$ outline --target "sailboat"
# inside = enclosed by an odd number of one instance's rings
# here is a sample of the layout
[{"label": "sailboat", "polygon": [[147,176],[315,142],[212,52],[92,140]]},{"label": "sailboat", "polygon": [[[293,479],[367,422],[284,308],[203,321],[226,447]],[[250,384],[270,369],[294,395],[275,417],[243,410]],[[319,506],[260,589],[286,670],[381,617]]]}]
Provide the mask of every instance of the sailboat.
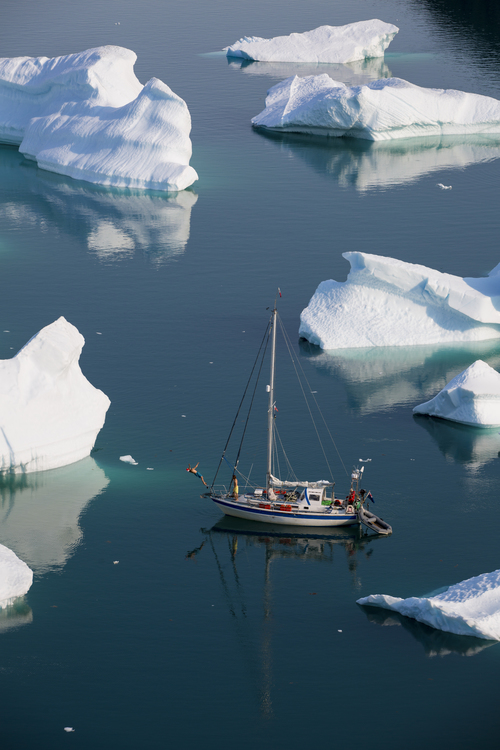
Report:
[{"label": "sailboat", "polygon": [[226,454],[231,432],[209,492],[211,499],[226,515],[259,522],[291,526],[318,527],[348,526],[361,523],[377,533],[386,535],[392,533],[390,525],[364,507],[372,497],[370,493],[359,487],[365,467],[353,469],[350,475],[350,489],[344,497],[336,497],[334,482],[326,480],[312,481],[293,481],[283,480],[273,475],[273,447],[275,443],[275,398],[274,394],[277,312],[277,302],[276,298],[266,334],[271,340],[270,382],[267,386],[268,400],[267,469],[265,483],[248,491],[239,492],[237,475],[240,450],[234,466],[230,487],[217,487],[215,483],[222,461],[227,461]]}]

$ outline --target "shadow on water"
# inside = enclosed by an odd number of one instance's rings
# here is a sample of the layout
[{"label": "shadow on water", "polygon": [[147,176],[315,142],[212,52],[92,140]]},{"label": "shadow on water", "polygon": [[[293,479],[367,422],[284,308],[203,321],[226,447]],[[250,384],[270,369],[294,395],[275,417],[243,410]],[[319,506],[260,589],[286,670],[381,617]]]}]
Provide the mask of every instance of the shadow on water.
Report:
[{"label": "shadow on water", "polygon": [[17,475],[0,475],[0,543],[11,549],[38,575],[62,568],[82,540],[82,532],[79,523],[79,518],[89,503],[105,489],[109,481],[104,471],[90,457],[71,465],[48,471]]},{"label": "shadow on water", "polygon": [[495,369],[500,369],[500,346],[497,340],[479,342],[429,346],[356,348],[333,351],[324,350],[304,339],[299,340],[300,355],[310,360],[323,376],[332,379],[339,379],[344,383],[350,407],[361,414],[369,414],[387,411],[401,405],[415,406],[435,396],[450,380],[468,367],[476,360],[481,359]]},{"label": "shadow on water", "polygon": [[382,626],[401,626],[411,634],[423,647],[427,657],[444,656],[451,654],[457,654],[461,656],[472,656],[498,643],[497,641],[492,641],[470,636],[462,636],[442,631],[434,628],[398,613],[367,605],[360,606],[370,622]]},{"label": "shadow on water", "polygon": [[26,160],[15,147],[0,146],[0,219],[5,230],[22,225],[36,230],[42,234],[68,234],[80,243],[83,238],[89,252],[105,263],[131,257],[137,251],[143,252],[152,263],[159,265],[183,253],[189,240],[191,211],[197,200],[197,195],[189,190],[171,194],[161,192],[105,188],[41,170],[32,162]]},{"label": "shadow on water", "polygon": [[254,131],[273,143],[286,155],[301,158],[316,172],[334,180],[342,187],[353,187],[360,192],[412,183],[434,172],[450,169],[464,169],[472,165],[493,161],[500,157],[500,139],[496,136],[429,136],[376,142],[357,138],[333,137],[278,132],[259,128]]}]

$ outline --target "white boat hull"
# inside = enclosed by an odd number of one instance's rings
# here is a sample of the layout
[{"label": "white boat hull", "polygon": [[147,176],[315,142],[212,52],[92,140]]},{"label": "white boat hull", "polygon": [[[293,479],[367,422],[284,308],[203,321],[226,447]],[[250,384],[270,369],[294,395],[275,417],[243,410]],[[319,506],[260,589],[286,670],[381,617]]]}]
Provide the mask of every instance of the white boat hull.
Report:
[{"label": "white boat hull", "polygon": [[253,521],[291,526],[327,527],[359,524],[357,513],[336,512],[326,513],[317,513],[310,511],[295,510],[291,511],[281,511],[273,508],[269,509],[252,506],[216,496],[210,497],[226,515]]}]

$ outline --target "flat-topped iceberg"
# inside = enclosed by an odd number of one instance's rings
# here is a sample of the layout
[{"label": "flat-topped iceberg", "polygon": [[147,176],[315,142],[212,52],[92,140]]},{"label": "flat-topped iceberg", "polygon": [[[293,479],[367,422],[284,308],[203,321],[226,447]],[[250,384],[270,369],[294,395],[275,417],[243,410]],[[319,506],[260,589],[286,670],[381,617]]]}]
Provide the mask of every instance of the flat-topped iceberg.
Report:
[{"label": "flat-topped iceberg", "polygon": [[319,285],[308,306],[301,314],[299,335],[324,349],[384,346],[403,346],[486,340],[500,338],[500,266],[496,266],[486,278],[462,278],[417,265],[390,258],[353,251],[342,254],[352,265],[346,282],[324,281]]},{"label": "flat-topped iceberg", "polygon": [[12,359],[0,361],[0,472],[22,473],[52,469],[75,462],[89,455],[99,431],[102,427],[110,401],[103,392],[93,387],[82,373],[78,363],[84,343],[84,337],[62,317],[34,336]]},{"label": "flat-topped iceberg", "polygon": [[481,360],[477,360],[469,367],[450,381],[433,399],[417,406],[413,409],[414,413],[434,416],[469,425],[488,427],[500,425],[500,374],[486,363]]},{"label": "flat-topped iceberg", "polygon": [[395,25],[373,19],[336,27],[326,25],[307,32],[290,34],[269,39],[254,36],[244,37],[225,49],[227,56],[269,62],[297,62],[344,63],[383,56],[385,50],[399,30]]},{"label": "flat-topped iceberg", "polygon": [[274,86],[268,91],[265,110],[251,120],[254,126],[287,132],[295,132],[339,137],[346,136],[376,141],[432,135],[468,135],[477,134],[500,135],[500,101],[493,98],[454,90],[430,89],[417,86],[399,78],[387,78],[359,86],[348,86],[324,75],[300,77],[293,76]]},{"label": "flat-topped iceberg", "polygon": [[449,587],[445,591],[430,597],[414,597],[403,599],[385,595],[373,595],[359,599],[357,604],[375,606],[395,611],[440,630],[461,635],[468,635],[490,640],[500,640],[500,569],[493,572],[480,575]]},{"label": "flat-topped iceberg", "polygon": [[32,584],[33,574],[30,568],[21,560],[16,555],[12,550],[0,544],[0,609],[10,605],[17,598],[22,596],[27,593]]},{"label": "flat-topped iceberg", "polygon": [[198,178],[195,170],[189,165],[192,149],[190,137],[191,119],[186,103],[165,84],[153,77],[143,88],[134,73],[135,52],[118,47],[108,46],[55,58],[0,58],[0,142],[18,144],[25,157],[35,160],[40,168],[102,185],[172,191],[184,190]]}]

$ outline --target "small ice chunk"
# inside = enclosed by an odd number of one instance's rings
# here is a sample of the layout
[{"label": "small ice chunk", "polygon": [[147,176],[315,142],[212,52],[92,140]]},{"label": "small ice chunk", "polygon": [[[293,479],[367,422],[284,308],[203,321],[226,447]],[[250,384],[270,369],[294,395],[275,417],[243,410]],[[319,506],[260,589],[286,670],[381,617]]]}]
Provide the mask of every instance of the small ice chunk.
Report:
[{"label": "small ice chunk", "polygon": [[469,635],[490,640],[500,640],[500,569],[465,580],[452,586],[435,596],[427,597],[414,597],[403,599],[385,595],[373,595],[359,599],[357,604],[375,606],[392,610],[443,631],[463,635]]},{"label": "small ice chunk", "polygon": [[132,465],[138,465],[138,461],[137,463],[134,458],[130,455],[124,455],[126,456],[121,456],[119,457],[121,462],[122,461],[128,463]]},{"label": "small ice chunk", "polygon": [[151,471],[155,469],[151,467],[146,467],[148,468],[145,470]]},{"label": "small ice chunk", "polygon": [[117,560],[112,563],[115,565],[119,564],[119,561]]},{"label": "small ice chunk", "polygon": [[227,57],[236,57],[267,62],[336,63],[345,63],[383,56],[385,50],[399,30],[395,25],[386,23],[377,19],[373,19],[335,27],[326,25],[310,31],[267,39],[254,36],[242,38],[225,49]]},{"label": "small ice chunk", "polygon": [[500,426],[500,374],[482,360],[478,360],[469,367],[450,381],[433,399],[417,406],[413,409],[413,413],[429,415],[439,417],[464,424],[485,427]]},{"label": "small ice chunk", "polygon": [[67,732],[73,732],[76,730],[72,727],[64,727],[64,731]]},{"label": "small ice chunk", "polygon": [[440,183],[438,183],[437,186],[444,190],[447,190],[452,189],[452,186],[445,186],[444,184]]}]

